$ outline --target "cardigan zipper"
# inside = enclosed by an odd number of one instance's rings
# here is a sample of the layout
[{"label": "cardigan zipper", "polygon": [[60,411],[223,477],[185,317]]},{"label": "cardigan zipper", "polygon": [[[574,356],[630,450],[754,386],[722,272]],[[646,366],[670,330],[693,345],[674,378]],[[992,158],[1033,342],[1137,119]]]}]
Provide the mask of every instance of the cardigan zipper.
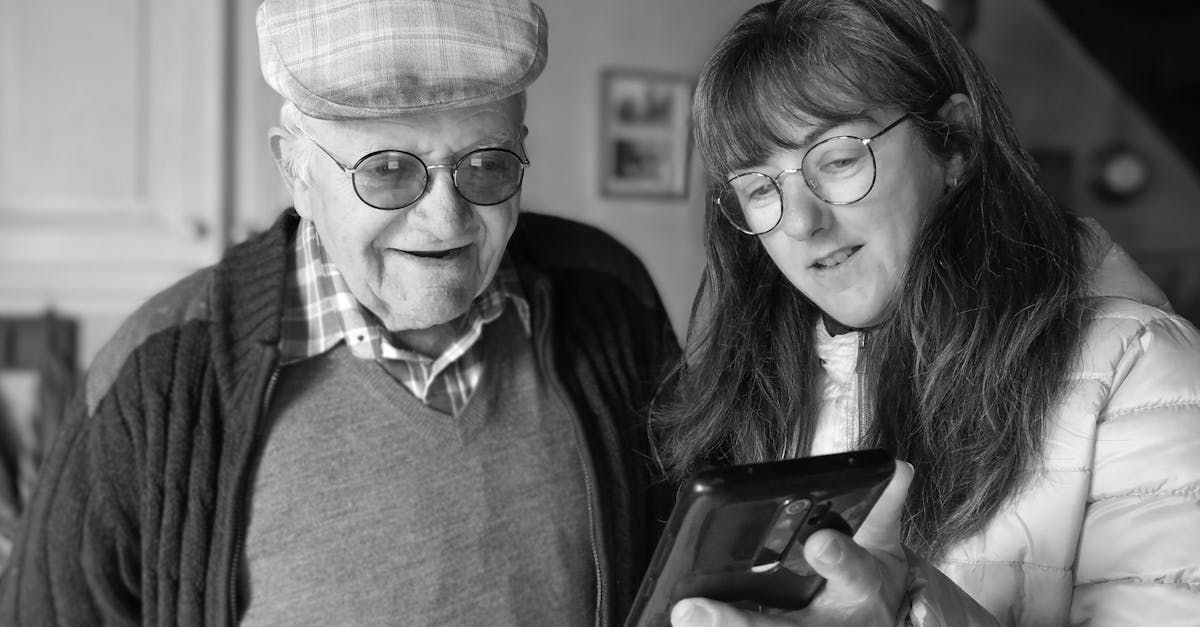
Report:
[{"label": "cardigan zipper", "polygon": [[[237,592],[239,566],[244,549],[246,531],[245,526],[245,511],[248,506],[248,495],[249,487],[245,484],[251,479],[244,475],[238,479],[239,489],[235,497],[233,520],[234,545],[228,573],[228,589],[229,625],[238,625],[239,602]],[[247,445],[254,448],[259,426],[265,418],[274,389],[280,374],[280,369],[274,365],[274,359],[271,363],[272,369],[268,379],[259,409],[260,413],[249,436],[251,442]]]},{"label": "cardigan zipper", "polygon": [[868,421],[866,397],[866,368],[865,359],[867,336],[866,331],[860,331],[859,335],[855,369],[857,382],[857,417],[858,431],[856,444],[861,446],[867,427]]},{"label": "cardigan zipper", "polygon": [[568,401],[569,397],[561,387],[550,352],[547,348],[548,342],[546,335],[549,329],[549,299],[543,287],[538,289],[540,310],[547,313],[543,318],[537,330],[537,350],[549,376],[550,385],[560,402],[572,415],[571,420],[576,439],[578,456],[584,476],[589,526],[590,545],[593,561],[596,599],[595,616],[595,626],[600,627],[605,624],[605,588],[601,569],[600,552],[597,547],[600,532],[595,505],[596,500],[594,487],[595,481],[592,464],[585,434],[583,432],[579,417],[572,410],[573,404]]}]

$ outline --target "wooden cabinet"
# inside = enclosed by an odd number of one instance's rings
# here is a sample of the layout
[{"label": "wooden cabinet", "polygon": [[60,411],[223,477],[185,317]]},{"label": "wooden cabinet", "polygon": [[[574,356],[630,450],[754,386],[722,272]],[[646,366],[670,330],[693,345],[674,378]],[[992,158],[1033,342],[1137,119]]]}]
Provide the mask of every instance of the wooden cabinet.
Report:
[{"label": "wooden cabinet", "polygon": [[228,239],[232,132],[228,106],[234,57],[228,45],[228,3],[212,0],[59,0],[52,2],[0,0],[0,314],[36,314],[50,308],[81,321],[80,358],[86,363],[123,318],[150,295],[189,272],[217,260]]}]

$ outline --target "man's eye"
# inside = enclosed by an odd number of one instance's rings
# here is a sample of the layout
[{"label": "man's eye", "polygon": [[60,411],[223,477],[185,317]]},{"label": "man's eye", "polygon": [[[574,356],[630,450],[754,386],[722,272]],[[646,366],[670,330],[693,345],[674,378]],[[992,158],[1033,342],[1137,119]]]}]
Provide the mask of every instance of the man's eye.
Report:
[{"label": "man's eye", "polygon": [[390,160],[381,162],[374,165],[370,170],[370,174],[383,175],[400,171],[403,167],[399,160]]},{"label": "man's eye", "polygon": [[356,168],[356,173],[361,176],[377,179],[402,179],[416,176],[420,178],[423,167],[414,157],[401,153],[386,153],[371,157]]},{"label": "man's eye", "polygon": [[501,169],[503,166],[499,159],[491,157],[474,157],[469,161],[470,168],[483,171],[491,171]]}]

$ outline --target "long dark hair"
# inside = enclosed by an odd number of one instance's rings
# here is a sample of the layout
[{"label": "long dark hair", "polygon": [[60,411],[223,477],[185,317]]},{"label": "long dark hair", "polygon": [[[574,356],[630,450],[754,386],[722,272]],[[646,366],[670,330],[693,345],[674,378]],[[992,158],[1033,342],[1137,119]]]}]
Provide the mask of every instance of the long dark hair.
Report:
[{"label": "long dark hair", "polygon": [[[918,0],[784,0],[760,5],[748,11],[724,38],[702,71],[694,103],[697,146],[715,180],[736,169],[762,163],[773,150],[789,146],[788,125],[850,120],[871,109],[893,107],[912,112],[920,137],[935,157],[963,156],[963,177],[932,211],[910,256],[893,315],[868,333],[866,364],[874,420],[862,446],[884,446],[917,468],[904,519],[906,543],[932,557],[980,529],[1018,488],[1042,458],[1047,413],[1059,397],[1080,337],[1082,265],[1077,220],[1057,206],[1039,185],[1031,159],[1021,148],[998,90],[975,57],[961,45],[937,14]],[[710,203],[705,224],[707,266],[693,310],[685,357],[668,382],[654,412],[661,463],[677,478],[713,460],[738,463],[776,459],[810,450],[818,401],[814,327],[822,313],[784,278],[756,240],[733,229]],[[937,109],[954,93],[966,94],[974,110],[967,124],[953,124],[939,118]]]}]

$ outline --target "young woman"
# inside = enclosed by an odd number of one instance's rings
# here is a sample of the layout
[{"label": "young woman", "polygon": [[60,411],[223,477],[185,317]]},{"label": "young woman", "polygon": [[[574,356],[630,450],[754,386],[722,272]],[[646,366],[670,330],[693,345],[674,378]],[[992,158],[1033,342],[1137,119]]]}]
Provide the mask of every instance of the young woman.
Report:
[{"label": "young woman", "polygon": [[694,311],[686,355],[656,412],[661,461],[677,478],[708,463],[741,463],[882,446],[904,461],[893,487],[854,541],[830,532],[810,540],[804,553],[830,583],[809,609],[790,616],[756,616],[703,599],[680,602],[673,613],[674,624],[790,624],[789,619],[860,625],[906,618],[917,624],[1182,624],[1200,617],[1200,337],[1097,225],[1064,212],[1042,189],[993,82],[935,12],[916,0],[781,0],[749,10],[718,46],[699,80],[694,107],[698,148],[715,180],[706,225],[708,265]]}]

